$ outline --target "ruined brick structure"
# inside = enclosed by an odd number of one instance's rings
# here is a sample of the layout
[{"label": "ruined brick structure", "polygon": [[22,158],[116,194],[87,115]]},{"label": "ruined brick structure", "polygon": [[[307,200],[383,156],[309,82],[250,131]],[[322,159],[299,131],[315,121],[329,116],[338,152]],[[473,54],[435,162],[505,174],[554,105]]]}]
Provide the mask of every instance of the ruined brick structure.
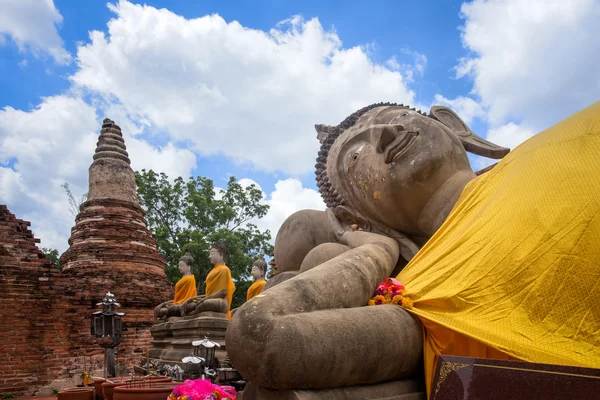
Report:
[{"label": "ruined brick structure", "polygon": [[123,369],[138,363],[150,347],[150,327],[154,321],[153,307],[173,297],[172,287],[164,272],[166,261],[158,252],[156,243],[147,228],[143,210],[137,201],[134,177],[119,126],[105,119],[90,172],[89,200],[82,205],[69,241],[70,248],[61,256],[62,272],[42,255],[29,228],[30,223],[18,219],[4,206],[0,206],[0,363],[0,392],[32,393],[54,381],[80,375],[83,371],[83,355],[98,354],[93,356],[96,365],[101,366],[100,348],[90,335],[90,315],[99,309],[96,305],[107,291],[114,293],[122,306],[119,311],[125,312],[123,341],[116,349],[117,367]]}]

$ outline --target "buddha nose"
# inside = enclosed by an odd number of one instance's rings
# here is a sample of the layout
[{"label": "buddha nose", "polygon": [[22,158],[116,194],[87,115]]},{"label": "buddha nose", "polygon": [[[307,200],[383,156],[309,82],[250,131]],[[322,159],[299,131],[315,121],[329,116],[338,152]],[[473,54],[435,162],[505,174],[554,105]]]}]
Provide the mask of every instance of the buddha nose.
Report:
[{"label": "buddha nose", "polygon": [[387,125],[378,127],[375,132],[375,136],[376,149],[378,153],[384,153],[387,148],[397,137],[399,132],[404,131],[404,127],[398,123],[394,125]]}]

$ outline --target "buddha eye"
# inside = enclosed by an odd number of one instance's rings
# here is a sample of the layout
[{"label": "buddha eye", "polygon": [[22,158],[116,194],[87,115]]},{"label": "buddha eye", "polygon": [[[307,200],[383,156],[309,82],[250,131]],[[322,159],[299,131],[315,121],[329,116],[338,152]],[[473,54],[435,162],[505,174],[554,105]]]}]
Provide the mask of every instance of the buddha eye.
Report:
[{"label": "buddha eye", "polygon": [[351,160],[349,163],[348,168],[352,168],[353,164],[357,161],[361,152],[364,147],[364,144],[357,149],[353,155]]}]

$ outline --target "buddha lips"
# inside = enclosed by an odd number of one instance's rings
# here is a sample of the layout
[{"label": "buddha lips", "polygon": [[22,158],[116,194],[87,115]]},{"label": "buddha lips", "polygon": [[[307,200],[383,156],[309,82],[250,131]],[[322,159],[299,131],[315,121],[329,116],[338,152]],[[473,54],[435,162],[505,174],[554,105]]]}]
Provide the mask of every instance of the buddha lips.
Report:
[{"label": "buddha lips", "polygon": [[374,296],[368,303],[369,306],[385,304],[395,304],[407,308],[412,308],[413,303],[412,300],[403,296],[404,284],[393,278],[386,278],[381,284],[377,286]]}]

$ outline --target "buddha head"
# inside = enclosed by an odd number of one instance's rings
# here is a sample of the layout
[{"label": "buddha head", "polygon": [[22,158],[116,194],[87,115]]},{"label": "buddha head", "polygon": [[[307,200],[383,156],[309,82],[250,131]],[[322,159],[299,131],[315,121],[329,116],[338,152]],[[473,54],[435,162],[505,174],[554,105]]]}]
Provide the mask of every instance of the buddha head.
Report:
[{"label": "buddha head", "polygon": [[180,258],[178,266],[179,272],[183,275],[181,276],[186,276],[191,274],[192,266],[194,260],[188,249],[185,254]]},{"label": "buddha head", "polygon": [[257,280],[264,279],[266,273],[267,265],[266,261],[263,259],[259,259],[255,261],[254,261],[252,265],[251,272],[252,277],[257,281]]},{"label": "buddha head", "polygon": [[220,239],[212,244],[209,253],[209,258],[212,265],[214,266],[227,263],[226,262],[228,250],[228,246],[226,240]]},{"label": "buddha head", "polygon": [[321,125],[315,125],[321,145],[316,167],[317,184],[327,206],[333,209],[338,218],[363,229],[370,229],[371,223],[390,228],[395,231],[416,236],[424,236],[417,222],[427,204],[439,190],[459,174],[474,176],[467,155],[467,151],[491,158],[501,158],[510,151],[476,136],[455,112],[446,107],[433,106],[429,115],[402,105],[380,103],[363,108],[350,116],[336,127]]}]

